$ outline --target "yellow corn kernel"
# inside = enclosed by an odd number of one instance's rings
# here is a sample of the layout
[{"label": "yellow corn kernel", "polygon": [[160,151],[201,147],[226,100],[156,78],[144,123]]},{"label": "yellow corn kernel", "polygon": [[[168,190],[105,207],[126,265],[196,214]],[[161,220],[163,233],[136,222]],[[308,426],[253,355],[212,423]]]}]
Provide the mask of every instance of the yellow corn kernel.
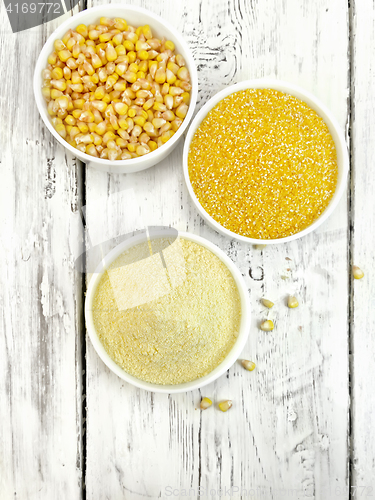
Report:
[{"label": "yellow corn kernel", "polygon": [[173,85],[176,81],[176,76],[172,71],[167,68],[166,73],[166,80],[168,84]]},{"label": "yellow corn kernel", "polygon": [[230,400],[226,400],[221,402],[218,404],[219,409],[223,412],[225,412],[231,408],[232,406],[232,401]]},{"label": "yellow corn kernel", "polygon": [[201,398],[200,409],[205,410],[209,408],[212,404],[212,402],[209,398],[205,397]]},{"label": "yellow corn kernel", "polygon": [[74,109],[72,112],[72,114],[74,118],[79,119],[83,111],[80,109]]},{"label": "yellow corn kernel", "polygon": [[186,65],[184,58],[179,54],[177,54],[176,57],[176,63],[180,66],[178,67],[182,67]]},{"label": "yellow corn kernel", "polygon": [[114,21],[111,19],[107,17],[101,17],[100,20],[100,25],[110,27],[114,25]]},{"label": "yellow corn kernel", "polygon": [[148,110],[154,105],[155,99],[153,98],[148,99],[145,103],[144,102],[143,109],[147,111]]},{"label": "yellow corn kernel", "polygon": [[190,102],[190,94],[188,92],[184,92],[181,96],[183,100],[184,103],[188,105]]},{"label": "yellow corn kernel", "polygon": [[169,50],[174,51],[175,47],[175,45],[172,41],[168,40],[167,40],[164,45],[165,45],[165,48]]},{"label": "yellow corn kernel", "polygon": [[299,304],[295,296],[289,296],[288,299],[288,307],[290,308],[294,308],[298,307]]},{"label": "yellow corn kernel", "polygon": [[57,53],[65,49],[66,47],[63,41],[59,39],[56,39],[54,43],[54,48]]},{"label": "yellow corn kernel", "polygon": [[172,121],[172,129],[175,133],[178,130],[182,123],[182,122],[183,121],[178,118],[176,118],[176,119]]},{"label": "yellow corn kernel", "polygon": [[85,105],[85,100],[83,99],[76,99],[73,101],[74,107],[75,108],[79,110],[82,110],[83,108],[84,103]]},{"label": "yellow corn kernel", "polygon": [[130,143],[127,145],[127,149],[131,152],[135,152],[136,148],[136,145],[132,143]]},{"label": "yellow corn kernel", "polygon": [[140,126],[142,127],[144,126],[146,121],[144,117],[140,116],[136,116],[135,118],[134,116],[134,122],[135,124]]},{"label": "yellow corn kernel", "polygon": [[132,84],[132,83],[136,82],[137,78],[136,73],[133,72],[128,70],[123,76],[124,79],[128,82]]},{"label": "yellow corn kernel", "polygon": [[121,102],[118,102],[114,104],[114,108],[116,112],[120,115],[126,115],[128,111],[128,107],[125,103]]},{"label": "yellow corn kernel", "polygon": [[177,71],[177,76],[180,80],[187,81],[190,79],[189,73],[186,67],[182,66],[184,67],[179,68],[178,73]]},{"label": "yellow corn kernel", "polygon": [[58,52],[59,59],[63,62],[66,62],[72,55],[72,54],[68,49],[64,49],[64,50]]},{"label": "yellow corn kernel", "polygon": [[79,128],[75,126],[73,126],[70,132],[70,136],[71,140],[73,140],[75,136],[79,134],[80,132]]},{"label": "yellow corn kernel", "polygon": [[262,297],[261,302],[265,307],[266,307],[270,309],[271,308],[274,306],[274,303],[267,299],[263,298]]},{"label": "yellow corn kernel", "polygon": [[159,111],[163,112],[167,110],[167,106],[166,108],[165,104],[159,102],[155,102],[154,106],[153,104],[153,108],[155,111]]},{"label": "yellow corn kernel", "polygon": [[104,112],[107,108],[107,103],[106,103],[101,100],[95,100],[91,102],[91,105],[100,112]]},{"label": "yellow corn kernel", "polygon": [[143,71],[138,71],[136,75],[137,77],[137,79],[143,79],[147,76],[146,75]]},{"label": "yellow corn kernel", "polygon": [[66,128],[67,134],[69,135],[73,127],[72,125],[68,125],[67,123]]},{"label": "yellow corn kernel", "polygon": [[134,62],[136,59],[136,53],[133,51],[129,51],[127,55],[128,55],[129,61],[129,63],[134,63]]},{"label": "yellow corn kernel", "polygon": [[94,144],[89,144],[86,148],[86,153],[92,156],[98,157],[99,156],[95,146]]},{"label": "yellow corn kernel", "polygon": [[59,80],[63,78],[63,72],[62,68],[58,67],[56,67],[51,71],[51,75],[52,79],[54,79]]},{"label": "yellow corn kernel", "polygon": [[114,61],[116,60],[118,56],[117,53],[112,44],[108,43],[105,51],[106,57],[109,62]]},{"label": "yellow corn kernel", "polygon": [[137,146],[136,151],[136,152],[138,156],[142,156],[150,152],[150,148],[145,144],[139,146]]},{"label": "yellow corn kernel", "polygon": [[154,118],[152,121],[152,125],[157,129],[162,127],[166,122],[166,120],[159,118]]},{"label": "yellow corn kernel", "polygon": [[249,371],[253,371],[256,367],[255,363],[249,360],[247,360],[243,359],[241,362],[242,366],[247,370]]},{"label": "yellow corn kernel", "polygon": [[161,135],[161,140],[164,144],[165,143],[171,138],[172,138],[175,133],[173,130],[169,130],[167,131]]},{"label": "yellow corn kernel", "polygon": [[140,60],[144,61],[148,60],[149,55],[147,51],[148,50],[140,50],[138,51],[137,52],[137,56]]},{"label": "yellow corn kernel", "polygon": [[113,39],[113,34],[111,33],[107,32],[99,35],[99,41],[102,43],[106,43]]},{"label": "yellow corn kernel", "polygon": [[46,87],[43,87],[42,90],[42,94],[44,98],[48,101],[51,99],[51,92],[50,88]]},{"label": "yellow corn kernel", "polygon": [[87,123],[88,123],[94,122],[94,116],[92,112],[88,110],[87,111],[83,111],[81,115],[80,116],[80,121]]},{"label": "yellow corn kernel", "polygon": [[97,124],[95,128],[95,132],[100,135],[103,135],[107,130],[107,125],[106,121],[103,121],[98,124]]},{"label": "yellow corn kernel", "polygon": [[124,40],[123,44],[127,52],[133,52],[135,48],[134,44],[129,40]]},{"label": "yellow corn kernel", "polygon": [[103,144],[106,145],[108,141],[113,140],[115,140],[116,136],[112,131],[108,131],[104,134],[103,139]]},{"label": "yellow corn kernel", "polygon": [[59,90],[55,89],[51,89],[51,98],[55,100],[59,97],[63,95],[63,93]]},{"label": "yellow corn kernel", "polygon": [[86,133],[89,131],[88,125],[85,123],[81,121],[77,122],[77,125],[81,133],[85,134]]},{"label": "yellow corn kernel", "polygon": [[269,320],[265,320],[267,321],[262,322],[260,326],[260,329],[268,332],[273,330],[274,329],[274,325],[273,321]]},{"label": "yellow corn kernel", "polygon": [[119,18],[115,18],[114,21],[114,28],[115,28],[121,31],[127,31],[128,27],[128,25],[125,19]]},{"label": "yellow corn kernel", "polygon": [[55,128],[59,135],[65,139],[67,134],[66,128],[64,124],[60,123],[62,124],[57,124]]},{"label": "yellow corn kernel", "polygon": [[56,52],[53,52],[48,56],[47,60],[48,64],[55,65],[57,61],[57,57],[58,57]]},{"label": "yellow corn kernel", "polygon": [[124,46],[125,45],[119,44],[117,45],[116,45],[115,49],[118,56],[125,56],[126,54],[126,50]]},{"label": "yellow corn kernel", "polygon": [[86,25],[82,24],[81,24],[74,30],[85,38],[87,38],[88,34],[88,29]]},{"label": "yellow corn kernel", "polygon": [[186,115],[188,110],[188,106],[184,103],[183,103],[177,108],[175,113],[177,117],[181,119],[185,118]]},{"label": "yellow corn kernel", "polygon": [[149,148],[150,146],[151,151],[155,151],[153,150],[157,149],[157,143],[151,140],[148,143]]},{"label": "yellow corn kernel", "polygon": [[173,74],[177,75],[178,69],[179,71],[179,66],[176,64],[172,62],[168,62],[167,66],[167,70],[168,68]]},{"label": "yellow corn kernel", "polygon": [[162,67],[160,68],[158,68],[155,75],[155,81],[160,84],[164,83],[166,79],[166,72],[164,68]]},{"label": "yellow corn kernel", "polygon": [[364,276],[364,272],[357,266],[353,265],[352,268],[353,277],[356,279],[362,279]]},{"label": "yellow corn kernel", "polygon": [[129,109],[128,114],[129,117],[132,118],[136,116],[136,110],[132,108],[133,109]]},{"label": "yellow corn kernel", "polygon": [[153,38],[152,32],[150,26],[148,25],[144,25],[142,28],[142,32],[146,39],[147,40]]}]

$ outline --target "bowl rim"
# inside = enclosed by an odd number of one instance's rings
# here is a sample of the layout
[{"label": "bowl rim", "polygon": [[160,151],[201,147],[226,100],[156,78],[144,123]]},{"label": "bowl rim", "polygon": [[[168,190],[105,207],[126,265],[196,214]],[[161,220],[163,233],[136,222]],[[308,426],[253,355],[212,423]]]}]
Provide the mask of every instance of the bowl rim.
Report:
[{"label": "bowl rim", "polygon": [[[203,237],[187,232],[178,231],[178,237],[194,242],[208,249],[224,263],[232,274],[239,292],[241,303],[241,321],[238,336],[232,348],[222,362],[208,374],[203,377],[186,383],[161,385],[144,381],[129,374],[113,361],[107,353],[96,332],[92,312],[92,305],[95,293],[103,273],[112,262],[122,253],[126,250],[142,242],[147,241],[147,234],[143,233],[134,236],[118,245],[104,257],[92,275],[88,286],[85,301],[85,315],[86,329],[96,352],[109,369],[125,381],[139,388],[158,393],[182,393],[201,388],[214,381],[227,371],[238,359],[248,339],[251,318],[250,307],[250,301],[247,287],[240,271],[230,258],[217,246]],[[160,231],[160,237],[168,236],[168,230]]]},{"label": "bowl rim", "polygon": [[[285,81],[271,78],[258,78],[260,79],[245,80],[229,86],[223,89],[211,97],[195,116],[186,135],[183,152],[183,170],[185,182],[189,193],[199,213],[215,230],[228,237],[248,243],[269,245],[289,242],[300,238],[313,231],[329,217],[336,207],[346,187],[347,176],[349,171],[349,159],[348,150],[344,135],[338,122],[331,112],[315,95],[299,86]],[[308,104],[325,122],[328,127],[336,147],[338,162],[338,177],[335,191],[328,205],[319,217],[309,226],[303,230],[290,236],[274,239],[256,239],[237,234],[225,228],[209,215],[203,207],[196,196],[190,181],[188,166],[188,155],[192,139],[197,129],[209,112],[223,99],[233,93],[251,88],[270,88],[293,95]],[[342,160],[339,165],[339,156]]]},{"label": "bowl rim", "polygon": [[[167,21],[160,16],[147,9],[129,4],[114,3],[110,4],[97,6],[84,10],[70,17],[58,26],[47,39],[42,48],[36,62],[33,78],[33,84],[34,98],[40,115],[44,123],[48,129],[61,145],[70,151],[75,156],[79,156],[87,165],[88,163],[110,167],[140,167],[146,160],[151,161],[171,148],[176,144],[184,133],[193,116],[195,110],[198,93],[198,77],[196,65],[190,49],[186,41],[176,29]],[[48,52],[47,47],[52,39],[58,37],[58,33],[67,30],[77,23],[89,13],[114,11],[118,9],[141,13],[162,24],[173,36],[183,48],[186,55],[184,58],[188,65],[192,86],[188,111],[180,127],[173,137],[162,146],[142,157],[125,160],[112,160],[97,158],[82,152],[73,147],[58,134],[52,124],[46,111],[43,107],[44,102],[39,84],[40,74],[43,68],[47,63]]]}]

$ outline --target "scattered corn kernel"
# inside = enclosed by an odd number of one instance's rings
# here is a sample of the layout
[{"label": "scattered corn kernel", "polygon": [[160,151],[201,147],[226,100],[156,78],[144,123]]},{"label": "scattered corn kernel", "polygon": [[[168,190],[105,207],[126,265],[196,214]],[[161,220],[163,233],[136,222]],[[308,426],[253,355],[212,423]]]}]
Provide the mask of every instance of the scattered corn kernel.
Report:
[{"label": "scattered corn kernel", "polygon": [[247,360],[243,359],[241,362],[242,366],[247,370],[249,371],[253,371],[256,367],[255,363],[249,360]]},{"label": "scattered corn kernel", "polygon": [[260,326],[260,328],[262,331],[266,331],[268,332],[273,330],[274,328],[274,324],[272,320],[267,320],[263,322],[262,322]]},{"label": "scattered corn kernel", "polygon": [[221,402],[218,404],[219,409],[223,412],[225,412],[231,408],[232,406],[232,401],[230,400],[226,400]]},{"label": "scattered corn kernel", "polygon": [[364,277],[364,272],[357,266],[353,265],[352,269],[353,275],[353,277],[356,279],[360,279]]},{"label": "scattered corn kernel", "polygon": [[212,401],[208,398],[207,397],[203,397],[200,404],[200,409],[204,410],[208,408],[212,405]]},{"label": "scattered corn kernel", "polygon": [[299,304],[298,301],[295,296],[289,296],[288,299],[288,307],[290,308],[294,308],[298,307]]},{"label": "scattered corn kernel", "polygon": [[274,303],[267,299],[263,298],[262,297],[261,302],[265,307],[266,307],[270,309],[271,308],[274,306]]}]

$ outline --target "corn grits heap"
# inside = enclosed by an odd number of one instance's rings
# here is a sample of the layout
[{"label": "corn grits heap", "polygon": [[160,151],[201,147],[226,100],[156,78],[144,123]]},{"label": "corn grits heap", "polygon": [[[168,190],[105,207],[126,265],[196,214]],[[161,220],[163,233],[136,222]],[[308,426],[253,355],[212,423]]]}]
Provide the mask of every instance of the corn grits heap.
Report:
[{"label": "corn grits heap", "polygon": [[191,143],[188,159],[189,177],[194,191],[201,205],[212,218],[228,230],[243,236],[259,239],[274,239],[290,236],[308,227],[322,214],[334,194],[338,172],[334,142],[324,121],[304,102],[290,95],[271,89],[248,89],[230,95],[217,104],[205,118],[196,132]]},{"label": "corn grits heap", "polygon": [[[238,289],[230,271],[222,261],[210,251],[197,243],[179,238],[163,252],[168,271],[164,277],[165,269],[161,263],[160,253],[155,253],[150,257],[148,242],[136,245],[119,256],[102,276],[95,294],[93,304],[93,318],[96,331],[106,351],[113,360],[128,373],[142,380],[157,384],[178,384],[194,380],[208,374],[223,361],[235,343],[239,331],[241,316],[241,304]],[[151,300],[134,302],[137,293],[148,295]],[[150,296],[150,290],[154,290],[154,297]],[[175,249],[180,249],[180,259]]]},{"label": "corn grits heap", "polygon": [[124,19],[102,17],[98,25],[78,25],[75,30],[69,30],[62,39],[54,42],[54,52],[49,55],[47,68],[42,73],[43,82],[42,95],[48,103],[47,109],[56,130],[70,145],[92,156],[112,160],[124,160],[142,156],[162,146],[176,133],[187,113],[190,99],[190,76],[182,56],[176,53],[173,41],[155,38],[148,25],[138,27],[128,26]]}]

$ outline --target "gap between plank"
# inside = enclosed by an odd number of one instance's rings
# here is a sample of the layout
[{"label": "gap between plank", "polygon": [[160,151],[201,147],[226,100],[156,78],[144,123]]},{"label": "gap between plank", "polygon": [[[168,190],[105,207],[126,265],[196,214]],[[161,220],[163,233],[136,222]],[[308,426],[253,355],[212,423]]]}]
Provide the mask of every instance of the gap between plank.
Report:
[{"label": "gap between plank", "polygon": [[352,413],[353,393],[354,384],[353,381],[353,346],[353,282],[351,269],[353,249],[353,210],[354,204],[352,198],[354,195],[352,169],[353,152],[352,147],[352,130],[354,122],[355,108],[354,98],[355,96],[355,89],[353,79],[354,57],[354,32],[355,0],[348,0],[348,34],[349,38],[348,49],[348,111],[347,134],[349,156],[348,191],[348,290],[348,311],[349,315],[348,320],[348,364],[349,378],[348,382],[349,396],[348,431],[348,499],[352,498],[351,492],[353,485],[353,447],[354,441],[352,421],[353,417]]}]

